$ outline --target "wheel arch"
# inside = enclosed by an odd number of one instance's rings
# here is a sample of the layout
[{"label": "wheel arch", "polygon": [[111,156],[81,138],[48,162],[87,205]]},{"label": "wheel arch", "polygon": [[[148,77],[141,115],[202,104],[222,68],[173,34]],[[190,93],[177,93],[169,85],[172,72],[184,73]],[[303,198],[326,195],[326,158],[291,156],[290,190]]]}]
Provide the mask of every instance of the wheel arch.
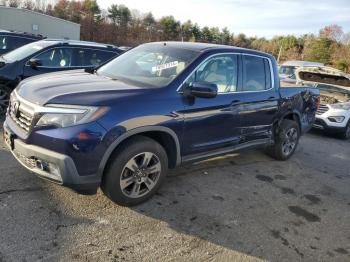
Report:
[{"label": "wheel arch", "polygon": [[300,113],[298,111],[292,110],[294,111],[289,111],[282,115],[282,116],[275,124],[278,128],[281,125],[282,121],[286,119],[291,120],[297,122],[297,123],[299,127],[300,131],[302,131],[302,126]]},{"label": "wheel arch", "polygon": [[[145,127],[141,127],[133,129],[123,134],[116,139],[108,148],[104,154],[99,166],[98,175],[101,179],[105,169],[111,156],[116,149],[124,142],[136,136],[145,136],[153,139],[162,145],[166,151],[169,158],[169,167],[172,168],[180,164],[181,160],[180,149],[180,143],[178,138],[175,132],[169,128],[161,126],[149,126]],[[173,149],[173,148],[175,148],[175,153]]]},{"label": "wheel arch", "polygon": [[296,111],[287,111],[289,112],[285,112],[279,119],[274,122],[273,127],[273,136],[275,136],[278,131],[279,128],[283,120],[287,119],[290,120],[297,122],[297,123],[299,127],[299,131],[302,132],[302,126],[300,113]]}]

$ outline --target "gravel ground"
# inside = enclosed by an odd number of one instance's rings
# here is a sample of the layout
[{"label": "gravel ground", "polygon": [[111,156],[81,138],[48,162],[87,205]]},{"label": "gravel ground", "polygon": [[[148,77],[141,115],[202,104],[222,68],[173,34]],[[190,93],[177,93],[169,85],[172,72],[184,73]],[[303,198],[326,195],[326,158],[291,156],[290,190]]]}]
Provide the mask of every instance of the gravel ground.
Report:
[{"label": "gravel ground", "polygon": [[317,133],[312,133],[304,136],[294,157],[286,162],[274,161],[258,150],[250,150],[180,168],[171,173],[158,194],[145,204],[132,208],[121,207],[112,203],[100,192],[94,196],[81,196],[69,190],[42,180],[31,174],[19,165],[1,142],[0,147],[0,261],[261,261],[350,261],[350,141],[343,141]]}]

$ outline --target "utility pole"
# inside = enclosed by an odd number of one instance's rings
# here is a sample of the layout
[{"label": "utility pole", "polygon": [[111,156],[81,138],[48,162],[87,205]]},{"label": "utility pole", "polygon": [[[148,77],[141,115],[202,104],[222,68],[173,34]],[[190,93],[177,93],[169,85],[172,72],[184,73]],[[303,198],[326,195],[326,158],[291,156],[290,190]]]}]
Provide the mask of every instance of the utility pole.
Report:
[{"label": "utility pole", "polygon": [[277,59],[277,63],[279,64],[280,59],[282,52],[283,46],[283,42],[280,47],[279,52]]}]

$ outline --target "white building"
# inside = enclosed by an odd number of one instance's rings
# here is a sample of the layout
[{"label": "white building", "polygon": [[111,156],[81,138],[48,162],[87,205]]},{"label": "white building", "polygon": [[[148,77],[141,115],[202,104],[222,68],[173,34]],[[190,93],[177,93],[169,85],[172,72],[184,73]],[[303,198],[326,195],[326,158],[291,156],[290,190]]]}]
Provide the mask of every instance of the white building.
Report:
[{"label": "white building", "polygon": [[49,38],[69,39],[78,40],[80,39],[80,24],[75,23],[65,20],[29,10],[24,9],[0,6],[0,29],[18,31],[36,34],[40,34]]}]

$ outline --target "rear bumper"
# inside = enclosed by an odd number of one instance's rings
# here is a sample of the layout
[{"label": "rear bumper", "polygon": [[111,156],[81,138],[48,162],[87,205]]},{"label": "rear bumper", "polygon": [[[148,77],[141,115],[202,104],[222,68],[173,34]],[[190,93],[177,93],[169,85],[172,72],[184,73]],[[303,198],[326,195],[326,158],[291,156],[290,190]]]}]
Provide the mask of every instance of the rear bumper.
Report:
[{"label": "rear bumper", "polygon": [[96,175],[84,176],[80,176],[78,172],[75,164],[72,158],[66,155],[55,152],[38,146],[27,144],[15,137],[4,122],[4,142],[16,159],[27,169],[40,177],[61,185],[66,186],[80,193],[87,194],[95,194],[100,184],[100,178]]}]

